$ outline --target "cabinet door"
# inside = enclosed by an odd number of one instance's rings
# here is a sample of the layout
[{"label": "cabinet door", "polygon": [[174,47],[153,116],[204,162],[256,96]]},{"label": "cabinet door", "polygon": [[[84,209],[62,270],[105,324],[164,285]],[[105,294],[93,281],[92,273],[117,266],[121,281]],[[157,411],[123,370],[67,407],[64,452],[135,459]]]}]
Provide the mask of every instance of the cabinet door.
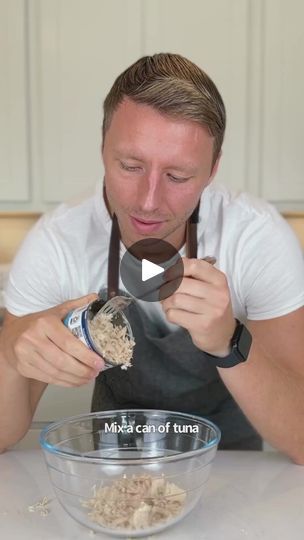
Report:
[{"label": "cabinet door", "polygon": [[174,52],[182,54],[195,62],[212,78],[222,95],[227,109],[227,130],[223,150],[222,162],[217,177],[220,181],[233,188],[246,188],[246,156],[248,140],[247,122],[248,98],[247,92],[248,86],[248,69],[249,53],[248,40],[250,19],[249,2],[245,0],[187,0],[145,0],[144,27],[143,31],[145,51],[148,55],[157,52]]},{"label": "cabinet door", "polygon": [[40,99],[34,106],[37,120],[36,127],[36,158],[39,164],[36,174],[41,179],[42,191],[41,197],[44,202],[55,202],[70,198],[95,183],[102,175],[100,151],[102,114],[102,104],[105,96],[117,75],[140,56],[141,36],[140,28],[141,16],[140,0],[56,0],[30,0],[31,19],[36,22],[36,52],[32,59],[35,65],[36,82]]},{"label": "cabinet door", "polygon": [[274,201],[284,201],[289,209],[296,209],[298,204],[304,204],[304,153],[303,149],[304,103],[304,34],[303,30],[304,4],[302,0],[265,0],[265,60],[263,76],[263,95],[264,99],[262,133],[262,192],[263,196]]},{"label": "cabinet door", "polygon": [[27,47],[25,27],[26,0],[0,0],[0,67],[1,73],[0,98],[0,201],[27,201],[29,197],[29,168],[28,145],[27,100],[27,78],[26,74],[27,54]]}]

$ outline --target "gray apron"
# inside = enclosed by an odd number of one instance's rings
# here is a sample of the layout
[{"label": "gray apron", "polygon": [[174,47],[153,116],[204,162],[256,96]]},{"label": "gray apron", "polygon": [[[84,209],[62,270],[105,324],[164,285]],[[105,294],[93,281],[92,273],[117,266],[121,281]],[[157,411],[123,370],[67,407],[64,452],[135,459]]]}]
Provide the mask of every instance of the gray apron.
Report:
[{"label": "gray apron", "polygon": [[[136,343],[132,362],[133,367],[125,371],[118,367],[112,368],[100,373],[95,382],[91,408],[92,412],[104,410],[133,408],[160,409],[190,413],[204,417],[212,421],[220,428],[222,434],[219,449],[261,450],[262,446],[261,438],[246,418],[223,383],[215,366],[211,365],[206,358],[203,351],[199,350],[193,343],[189,333],[183,327],[173,332],[169,330],[164,334],[163,329],[157,332],[155,328],[151,331],[151,322],[141,307],[135,302],[125,310],[133,331]],[[118,294],[119,272],[119,251],[120,235],[116,217],[114,215],[110,242],[108,276],[108,298]],[[198,207],[187,222],[187,257],[196,257],[197,250],[196,227],[198,212]]]}]

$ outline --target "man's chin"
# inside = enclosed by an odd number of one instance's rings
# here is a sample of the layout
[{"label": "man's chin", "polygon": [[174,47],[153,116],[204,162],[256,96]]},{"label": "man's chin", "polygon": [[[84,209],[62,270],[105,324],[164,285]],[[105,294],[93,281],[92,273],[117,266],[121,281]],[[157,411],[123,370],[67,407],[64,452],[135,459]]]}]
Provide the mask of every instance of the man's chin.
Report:
[{"label": "man's chin", "polygon": [[166,235],[161,234],[137,233],[133,234],[126,235],[128,234],[121,234],[122,240],[126,246],[127,247],[128,247],[136,243],[136,242],[150,238],[155,238],[161,240],[165,240],[166,236]]},{"label": "man's chin", "polygon": [[144,231],[137,230],[132,224],[129,219],[125,219],[121,220],[118,215],[118,221],[120,229],[121,237],[122,241],[127,248],[140,240],[144,240],[148,238],[153,238],[166,241],[173,245],[175,244],[175,236],[179,236],[177,231],[180,227],[184,230],[180,232],[183,237],[184,231],[185,223],[178,225],[177,224],[175,228],[171,222],[171,227],[168,227],[168,223],[163,222],[163,223],[160,229],[155,231]]},{"label": "man's chin", "polygon": [[148,238],[155,238],[161,240],[165,240],[168,235],[168,231],[161,231],[150,233],[152,232],[142,232],[131,230],[128,227],[120,227],[121,238],[124,244],[127,248],[133,244],[139,241],[144,240]]}]

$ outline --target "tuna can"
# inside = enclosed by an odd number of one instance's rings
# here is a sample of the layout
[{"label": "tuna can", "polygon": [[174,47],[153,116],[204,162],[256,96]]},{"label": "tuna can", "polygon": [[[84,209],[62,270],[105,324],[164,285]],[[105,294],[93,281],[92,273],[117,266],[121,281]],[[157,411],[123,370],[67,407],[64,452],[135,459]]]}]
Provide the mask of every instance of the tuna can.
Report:
[{"label": "tuna can", "polygon": [[[90,327],[90,323],[102,309],[106,302],[105,300],[99,298],[84,306],[71,311],[67,314],[63,321],[64,324],[72,333],[76,337],[90,349],[94,351],[104,359],[105,363],[105,369],[120,366],[123,370],[132,365],[124,361],[120,363],[110,358],[105,358],[105,357],[93,336]],[[132,345],[134,345],[133,333],[128,320],[122,311],[117,311],[116,314],[112,317],[111,322],[114,327],[126,328],[126,335]]]}]

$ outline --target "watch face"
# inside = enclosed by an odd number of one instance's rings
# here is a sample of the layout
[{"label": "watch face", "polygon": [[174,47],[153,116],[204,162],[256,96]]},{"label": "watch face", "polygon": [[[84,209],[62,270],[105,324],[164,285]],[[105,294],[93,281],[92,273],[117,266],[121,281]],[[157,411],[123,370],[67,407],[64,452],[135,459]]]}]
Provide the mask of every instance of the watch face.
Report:
[{"label": "watch face", "polygon": [[234,344],[235,347],[242,358],[243,361],[247,360],[248,355],[250,350],[252,341],[252,337],[250,333],[247,328],[243,325],[239,325],[239,331],[235,337]]}]

